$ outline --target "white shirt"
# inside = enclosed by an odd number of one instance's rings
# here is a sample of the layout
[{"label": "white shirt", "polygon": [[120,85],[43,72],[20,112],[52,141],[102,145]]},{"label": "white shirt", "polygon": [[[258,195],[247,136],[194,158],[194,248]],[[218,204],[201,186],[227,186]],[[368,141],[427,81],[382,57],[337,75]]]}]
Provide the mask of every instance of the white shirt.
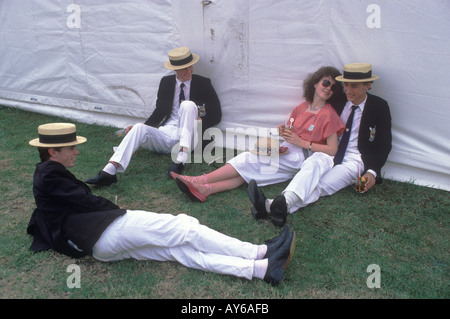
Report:
[{"label": "white shirt", "polygon": [[[361,104],[357,105],[359,107],[355,111],[353,120],[353,124],[351,130],[348,145],[346,150],[346,154],[349,153],[359,154],[358,145],[358,137],[361,118],[367,97]],[[348,101],[344,107],[340,117],[343,123],[346,123],[350,115],[352,109],[353,103]]]},{"label": "white shirt", "polygon": [[[348,145],[344,157],[347,153],[360,154],[358,147],[358,138],[361,119],[363,110],[364,110],[365,104],[367,100],[367,94],[366,97],[362,103],[357,106],[359,107],[355,110],[352,127],[350,134]],[[346,123],[349,116],[351,112],[353,104],[351,101],[347,101],[346,105],[345,105],[340,117],[343,123]],[[371,173],[375,177],[377,176],[376,172],[370,169],[366,170]],[[342,138],[342,133],[341,136]]]},{"label": "white shirt", "polygon": [[174,125],[178,126],[178,122],[179,118],[178,114],[179,112],[179,97],[181,92],[181,88],[180,87],[181,83],[184,83],[185,87],[183,88],[184,92],[185,100],[189,100],[190,98],[190,90],[191,80],[185,81],[187,82],[182,82],[177,78],[176,77],[176,82],[174,96],[172,110],[170,117],[171,118],[167,121],[165,125]]}]

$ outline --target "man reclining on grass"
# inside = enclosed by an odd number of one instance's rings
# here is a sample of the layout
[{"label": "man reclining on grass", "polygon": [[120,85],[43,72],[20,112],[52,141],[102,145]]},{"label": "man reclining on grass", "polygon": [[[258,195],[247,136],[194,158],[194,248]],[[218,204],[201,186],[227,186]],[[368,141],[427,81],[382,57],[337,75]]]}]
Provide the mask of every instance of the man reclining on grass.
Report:
[{"label": "man reclining on grass", "polygon": [[295,233],[286,225],[278,236],[260,245],[248,243],[225,235],[200,224],[198,220],[184,214],[174,215],[135,210],[124,210],[105,198],[93,195],[87,185],[66,169],[74,166],[76,157],[79,153],[75,145],[86,142],[86,138],[76,135],[76,128],[74,124],[64,123],[52,123],[38,126],[39,137],[29,142],[33,146],[37,147],[42,161],[36,165],[33,183],[33,191],[37,207],[32,214],[27,230],[34,238],[31,248],[32,252],[51,249],[75,258],[91,255],[100,261],[114,261],[132,258],[140,260],[176,261],[187,267],[246,278],[250,280],[254,277],[259,278],[273,285],[279,285],[292,258],[295,246]]}]

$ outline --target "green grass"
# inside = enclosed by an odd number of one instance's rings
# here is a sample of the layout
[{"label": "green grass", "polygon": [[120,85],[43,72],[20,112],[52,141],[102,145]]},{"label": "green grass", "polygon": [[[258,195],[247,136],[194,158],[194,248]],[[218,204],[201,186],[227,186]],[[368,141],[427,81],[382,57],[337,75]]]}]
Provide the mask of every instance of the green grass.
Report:
[{"label": "green grass", "polygon": [[[35,165],[38,161],[37,151],[27,143],[37,136],[37,126],[43,123],[68,120],[0,106],[0,188],[2,207],[0,215],[0,298],[236,298],[240,299],[339,298],[449,298],[449,226],[450,198],[448,192],[387,180],[366,194],[358,194],[349,187],[332,196],[324,198],[288,217],[288,223],[297,233],[296,252],[280,287],[272,287],[260,280],[248,280],[189,269],[173,262],[135,261],[129,260],[105,264],[88,257],[76,260],[51,251],[32,253],[29,249],[32,239],[25,231],[34,206],[32,179]],[[166,175],[170,162],[170,156],[155,154],[140,148],[126,172],[118,175],[119,182],[108,188],[93,188],[94,193],[113,200],[117,194],[119,205],[125,208],[177,214],[186,213],[199,219],[201,223],[229,235],[258,244],[276,235],[280,230],[267,221],[255,221],[250,214],[250,203],[246,194],[246,186],[209,197],[204,204],[191,202]],[[88,138],[88,142],[79,147],[80,152],[76,166],[71,170],[81,181],[94,175],[105,165],[112,153],[112,147],[121,142],[114,134],[115,128],[77,123],[78,134]],[[369,274],[366,270],[370,264],[378,264],[381,270],[381,288],[369,289],[365,283]],[[68,276],[67,265],[79,264],[81,271],[81,288],[68,288],[66,282]],[[215,168],[204,163],[188,165],[186,174],[198,174],[211,171]],[[287,182],[262,188],[267,195],[272,197],[281,192]]]}]

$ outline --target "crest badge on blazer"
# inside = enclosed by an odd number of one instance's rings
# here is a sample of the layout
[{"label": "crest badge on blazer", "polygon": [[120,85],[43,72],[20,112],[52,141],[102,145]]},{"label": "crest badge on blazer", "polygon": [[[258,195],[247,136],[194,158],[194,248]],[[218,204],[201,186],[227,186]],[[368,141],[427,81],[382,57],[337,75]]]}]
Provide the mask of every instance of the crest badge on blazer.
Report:
[{"label": "crest badge on blazer", "polygon": [[376,125],[372,128],[373,127],[369,127],[370,134],[369,137],[369,141],[372,142],[375,140],[376,132]]}]

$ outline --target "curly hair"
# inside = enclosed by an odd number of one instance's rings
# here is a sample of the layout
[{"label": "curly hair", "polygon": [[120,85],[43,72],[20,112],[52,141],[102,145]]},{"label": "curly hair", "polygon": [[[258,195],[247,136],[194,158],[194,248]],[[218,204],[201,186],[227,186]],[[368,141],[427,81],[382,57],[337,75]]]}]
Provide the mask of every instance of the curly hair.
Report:
[{"label": "curly hair", "polygon": [[[315,94],[315,89],[314,85],[318,83],[323,77],[330,77],[334,79],[341,74],[337,69],[331,66],[323,66],[315,72],[311,74],[304,80],[303,85],[303,91],[304,91],[303,95],[307,102],[312,102]],[[338,86],[339,90],[333,94],[332,98],[327,101],[328,102],[336,95],[343,95],[343,88],[340,82],[336,81],[336,85]]]}]

